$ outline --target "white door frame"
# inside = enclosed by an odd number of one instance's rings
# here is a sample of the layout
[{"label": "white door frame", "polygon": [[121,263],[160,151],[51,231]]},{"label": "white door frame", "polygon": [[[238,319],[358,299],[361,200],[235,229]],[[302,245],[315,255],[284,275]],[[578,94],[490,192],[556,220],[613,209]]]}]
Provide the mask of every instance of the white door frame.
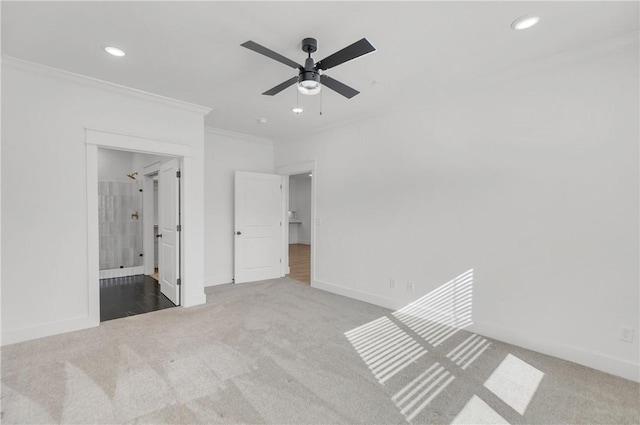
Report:
[{"label": "white door frame", "polygon": [[[316,261],[315,257],[316,247],[316,227],[317,223],[316,218],[316,192],[317,182],[316,159],[311,161],[282,166],[276,168],[276,173],[285,176],[289,176],[297,174],[308,173],[312,173],[311,190],[310,247],[310,286],[314,288],[316,279]],[[288,223],[289,197],[289,180],[287,177],[284,181],[283,212],[282,223]],[[289,225],[287,224],[283,229],[283,255],[286,260],[285,272],[290,273],[289,264],[288,246],[289,242]]]},{"label": "white door frame", "polygon": [[[141,153],[178,157],[182,165],[182,169],[185,174],[191,172],[192,162],[192,147],[187,145],[113,131],[90,128],[85,128],[85,132],[87,179],[87,229],[88,233],[87,254],[88,315],[91,321],[97,326],[100,322],[99,259],[98,181],[98,147]],[[185,198],[182,204],[184,213],[193,203],[189,197],[192,191],[185,191],[183,185],[181,192]],[[186,272],[184,259],[188,254],[188,247],[184,242],[184,232],[181,232],[181,245],[184,250],[180,267]],[[185,280],[181,288],[180,300],[184,299],[186,288],[189,283]],[[179,184],[184,185],[184,178]],[[191,214],[183,214],[184,218]]]}]

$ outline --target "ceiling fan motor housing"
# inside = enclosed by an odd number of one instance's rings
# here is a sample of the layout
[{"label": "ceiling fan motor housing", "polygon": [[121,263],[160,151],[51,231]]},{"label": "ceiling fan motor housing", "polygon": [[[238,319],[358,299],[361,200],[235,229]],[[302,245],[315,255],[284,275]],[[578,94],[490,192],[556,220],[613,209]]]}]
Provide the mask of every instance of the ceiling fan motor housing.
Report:
[{"label": "ceiling fan motor housing", "polygon": [[306,82],[316,82],[309,85],[315,85],[320,82],[320,74],[315,68],[314,60],[310,57],[305,60],[305,64],[304,68],[300,69],[298,80],[299,83]]}]

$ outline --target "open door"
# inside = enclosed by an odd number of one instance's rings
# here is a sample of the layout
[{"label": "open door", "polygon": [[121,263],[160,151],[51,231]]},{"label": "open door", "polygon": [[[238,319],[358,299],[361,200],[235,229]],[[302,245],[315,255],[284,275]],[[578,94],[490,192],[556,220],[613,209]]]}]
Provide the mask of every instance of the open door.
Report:
[{"label": "open door", "polygon": [[235,283],[247,282],[275,278],[283,276],[282,259],[282,176],[278,175],[237,171],[235,175],[235,240],[234,279]]},{"label": "open door", "polygon": [[160,166],[158,177],[158,232],[159,244],[158,248],[159,262],[159,281],[162,293],[176,305],[180,304],[180,212],[180,176],[178,159],[173,159]]}]

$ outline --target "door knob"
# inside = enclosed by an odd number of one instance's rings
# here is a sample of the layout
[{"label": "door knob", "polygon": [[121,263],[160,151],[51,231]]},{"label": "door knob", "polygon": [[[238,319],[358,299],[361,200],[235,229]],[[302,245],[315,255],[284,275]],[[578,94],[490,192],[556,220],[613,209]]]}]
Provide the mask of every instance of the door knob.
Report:
[{"label": "door knob", "polygon": [[237,230],[236,235],[241,235],[241,233],[242,232],[238,231]]},{"label": "door knob", "polygon": [[156,238],[162,238],[162,234],[158,234],[157,236],[156,234]]}]

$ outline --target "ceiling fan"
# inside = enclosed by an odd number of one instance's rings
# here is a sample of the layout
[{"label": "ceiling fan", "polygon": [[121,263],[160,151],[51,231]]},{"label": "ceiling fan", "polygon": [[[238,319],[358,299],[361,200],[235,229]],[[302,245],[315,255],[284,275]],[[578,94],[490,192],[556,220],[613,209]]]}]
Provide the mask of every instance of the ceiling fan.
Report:
[{"label": "ceiling fan", "polygon": [[298,76],[293,77],[261,94],[272,96],[297,83],[299,92],[306,95],[313,95],[319,93],[323,85],[350,99],[360,92],[326,75],[321,72],[376,50],[366,38],[362,39],[315,63],[310,54],[317,50],[317,40],[313,38],[304,38],[301,47],[308,56],[303,66],[267,48],[252,41],[246,42],[240,45],[298,70]]}]

